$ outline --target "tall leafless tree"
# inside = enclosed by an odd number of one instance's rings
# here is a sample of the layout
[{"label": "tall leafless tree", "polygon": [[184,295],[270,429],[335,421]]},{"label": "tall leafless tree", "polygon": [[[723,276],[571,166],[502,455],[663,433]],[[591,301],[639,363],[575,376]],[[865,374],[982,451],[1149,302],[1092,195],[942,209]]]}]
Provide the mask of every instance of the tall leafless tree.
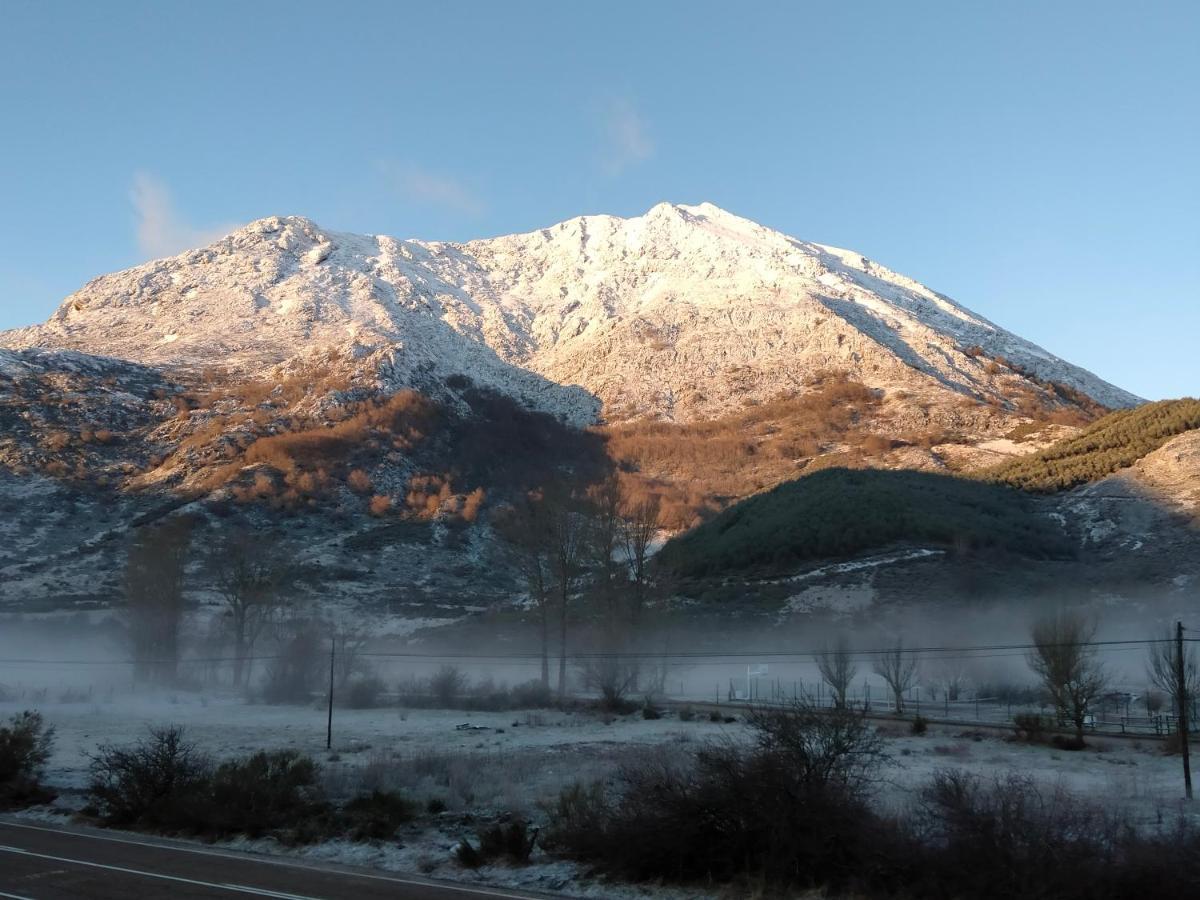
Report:
[{"label": "tall leafless tree", "polygon": [[891,647],[876,656],[873,663],[873,669],[887,684],[893,695],[895,713],[902,713],[904,709],[904,695],[915,683],[919,668],[919,659],[916,654],[905,650],[901,639],[897,639]]},{"label": "tall leafless tree", "polygon": [[249,667],[255,644],[264,630],[288,603],[289,591],[297,579],[297,572],[284,553],[277,537],[267,534],[233,531],[216,541],[209,555],[209,568],[212,574],[214,586],[223,599],[229,615],[234,647],[234,684],[241,687],[249,677]]},{"label": "tall leafless tree", "polygon": [[559,619],[559,650],[558,694],[565,697],[567,681],[568,627],[571,600],[584,567],[588,545],[589,525],[585,504],[568,483],[555,481],[543,491],[549,542],[549,568],[555,587]]},{"label": "tall leafless tree", "polygon": [[823,680],[829,687],[834,699],[834,707],[841,710],[847,707],[847,695],[852,682],[858,671],[858,666],[854,663],[848,639],[845,635],[840,635],[832,645],[826,644],[818,654],[816,660],[819,671]]},{"label": "tall leafless tree", "polygon": [[1194,645],[1185,650],[1182,677],[1179,670],[1175,635],[1171,629],[1167,629],[1156,642],[1149,645],[1147,669],[1152,683],[1170,697],[1172,710],[1177,712],[1183,704],[1188,704],[1200,695],[1200,665]]},{"label": "tall leafless tree", "polygon": [[636,502],[625,501],[621,514],[623,519],[621,533],[622,547],[631,578],[631,620],[635,625],[640,619],[647,600],[649,584],[649,569],[650,553],[654,537],[658,533],[662,503],[658,495],[651,495]]},{"label": "tall leafless tree", "polygon": [[966,669],[956,660],[944,660],[937,666],[936,677],[936,683],[944,691],[946,699],[952,702],[959,700],[967,686],[969,679]]},{"label": "tall leafless tree", "polygon": [[622,604],[628,573],[619,556],[623,540],[624,519],[622,515],[623,497],[620,484],[615,473],[611,473],[588,489],[586,505],[583,510],[588,520],[585,554],[592,573],[592,594],[601,604],[603,617],[610,622],[623,618],[618,606]]},{"label": "tall leafless tree", "polygon": [[1038,676],[1061,717],[1073,725],[1081,742],[1090,711],[1104,690],[1107,680],[1093,643],[1098,623],[1094,619],[1079,612],[1062,610],[1039,619],[1032,627],[1031,635],[1034,648],[1028,655],[1029,665]]},{"label": "tall leafless tree", "polygon": [[367,644],[367,633],[348,620],[333,621],[332,637],[334,648],[334,665],[337,689],[344,689],[355,675],[369,675],[372,667],[363,654]]},{"label": "tall leafless tree", "polygon": [[521,498],[507,513],[496,518],[497,529],[511,550],[525,582],[530,599],[536,609],[540,626],[541,683],[548,689],[550,684],[549,669],[549,638],[553,583],[551,564],[553,544],[549,518],[541,493],[539,493]]},{"label": "tall leafless tree", "polygon": [[192,519],[178,516],[158,524],[145,526],[140,530],[128,552],[125,576],[125,587],[134,662],[134,672],[137,679],[169,683],[177,679],[180,650],[180,635],[185,609],[185,575],[191,547]]}]

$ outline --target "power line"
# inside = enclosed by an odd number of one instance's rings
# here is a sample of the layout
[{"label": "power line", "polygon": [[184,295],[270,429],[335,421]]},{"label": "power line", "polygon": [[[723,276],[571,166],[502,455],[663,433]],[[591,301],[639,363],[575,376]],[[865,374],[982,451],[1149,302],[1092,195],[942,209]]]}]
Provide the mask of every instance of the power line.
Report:
[{"label": "power line", "polygon": [[[635,660],[692,660],[713,662],[747,659],[816,659],[823,650],[764,650],[580,651],[568,655],[575,660],[619,658]],[[963,646],[889,647],[850,649],[851,657],[865,658],[900,651],[908,655],[930,656],[937,660],[1018,658],[1039,647],[1032,643]],[[420,651],[364,651],[357,654],[361,658],[431,660],[536,661],[541,659],[541,651],[481,653]],[[104,660],[77,659],[0,658],[0,665],[146,665],[176,663],[184,665],[236,662],[239,656],[217,656],[178,659],[129,658]],[[1158,644],[1174,644],[1176,639],[1153,638],[1097,641],[1040,645],[1044,647],[1079,646],[1094,648],[1101,652],[1121,652]],[[244,662],[271,661],[283,658],[280,654],[239,657]],[[1200,638],[1185,638],[1184,643],[1200,644]]]}]

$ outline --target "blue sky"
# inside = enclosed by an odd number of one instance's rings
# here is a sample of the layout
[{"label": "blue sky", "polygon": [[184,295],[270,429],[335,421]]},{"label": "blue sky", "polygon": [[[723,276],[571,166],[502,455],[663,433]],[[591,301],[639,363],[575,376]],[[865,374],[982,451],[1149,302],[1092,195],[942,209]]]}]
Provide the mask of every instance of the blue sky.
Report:
[{"label": "blue sky", "polygon": [[439,239],[462,239],[536,228],[582,213],[639,214],[660,200],[713,203],[798,237],[853,248],[952,296],[972,309],[1147,398],[1200,393],[1200,3],[1013,2],[656,3],[169,3],[64,3],[5,0],[0,52],[0,329],[43,320],[64,296],[92,277],[203,241],[224,228],[270,214],[306,214],[327,228]]}]

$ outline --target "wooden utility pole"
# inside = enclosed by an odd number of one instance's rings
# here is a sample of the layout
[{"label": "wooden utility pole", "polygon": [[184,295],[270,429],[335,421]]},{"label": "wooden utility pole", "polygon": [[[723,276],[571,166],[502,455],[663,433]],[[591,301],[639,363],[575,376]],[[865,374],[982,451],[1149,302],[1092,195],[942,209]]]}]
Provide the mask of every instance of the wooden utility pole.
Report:
[{"label": "wooden utility pole", "polygon": [[336,641],[336,635],[331,637],[330,665],[329,674],[328,712],[327,725],[327,750],[331,750],[332,738],[332,727],[333,705],[335,653]]},{"label": "wooden utility pole", "polygon": [[1185,663],[1183,628],[1182,622],[1177,622],[1176,639],[1176,680],[1178,699],[1178,721],[1181,753],[1183,766],[1186,799],[1193,799],[1193,791],[1190,764],[1188,710],[1189,705],[1187,670]]}]

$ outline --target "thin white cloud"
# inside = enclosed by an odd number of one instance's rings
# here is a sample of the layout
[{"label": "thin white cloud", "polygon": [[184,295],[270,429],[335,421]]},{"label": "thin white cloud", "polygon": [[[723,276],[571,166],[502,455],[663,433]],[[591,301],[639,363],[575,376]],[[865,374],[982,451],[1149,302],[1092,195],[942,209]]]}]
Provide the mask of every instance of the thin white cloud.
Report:
[{"label": "thin white cloud", "polygon": [[606,146],[603,167],[609,175],[618,175],[631,166],[648,160],[654,155],[655,146],[644,120],[628,98],[617,98],[609,103],[604,112],[602,123]]},{"label": "thin white cloud", "polygon": [[168,188],[162,180],[150,173],[138,172],[134,177],[130,195],[136,217],[136,232],[139,248],[149,259],[175,255],[186,250],[206,246],[238,227],[235,223],[203,228],[197,227],[183,220],[175,207]]},{"label": "thin white cloud", "polygon": [[379,164],[384,176],[402,195],[411,200],[447,211],[470,216],[479,216],[485,211],[485,205],[477,195],[459,180],[451,176],[429,170],[408,162],[385,161]]}]

